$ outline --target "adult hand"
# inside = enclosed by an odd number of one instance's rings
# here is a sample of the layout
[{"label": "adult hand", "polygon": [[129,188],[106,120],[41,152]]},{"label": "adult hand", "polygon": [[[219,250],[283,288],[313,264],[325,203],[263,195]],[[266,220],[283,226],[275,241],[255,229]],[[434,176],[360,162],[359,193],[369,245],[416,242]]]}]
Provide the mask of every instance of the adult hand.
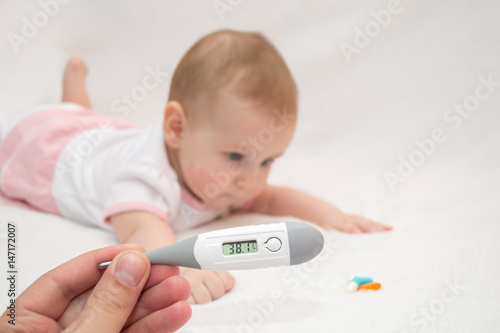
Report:
[{"label": "adult hand", "polygon": [[[179,272],[178,267],[158,265],[151,267],[149,261],[142,253],[143,249],[139,245],[125,244],[100,249],[86,253],[67,262],[43,275],[24,291],[16,300],[15,326],[8,323],[7,311],[1,316],[0,331],[15,331],[59,332],[63,329],[67,332],[145,332],[173,332],[185,324],[191,316],[191,308],[185,300],[190,296],[190,287],[186,280],[178,276]],[[114,257],[113,261],[104,272],[97,269],[99,263],[110,260]]]}]

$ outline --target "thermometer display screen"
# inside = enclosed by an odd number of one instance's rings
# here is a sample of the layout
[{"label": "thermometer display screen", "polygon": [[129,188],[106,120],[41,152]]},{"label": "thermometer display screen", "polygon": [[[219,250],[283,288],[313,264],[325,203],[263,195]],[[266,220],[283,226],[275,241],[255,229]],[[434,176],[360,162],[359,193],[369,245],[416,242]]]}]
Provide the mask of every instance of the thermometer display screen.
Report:
[{"label": "thermometer display screen", "polygon": [[242,241],[244,242],[240,242],[224,243],[222,246],[223,255],[233,255],[251,253],[256,253],[257,251],[257,242],[255,241]]}]

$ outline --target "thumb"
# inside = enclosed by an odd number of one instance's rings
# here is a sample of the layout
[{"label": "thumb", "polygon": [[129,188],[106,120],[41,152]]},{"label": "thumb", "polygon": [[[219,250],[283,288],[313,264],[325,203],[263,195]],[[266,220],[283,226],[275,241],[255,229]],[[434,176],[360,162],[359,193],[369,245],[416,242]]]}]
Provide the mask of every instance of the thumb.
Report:
[{"label": "thumb", "polygon": [[117,255],[109,266],[96,286],[77,319],[68,327],[67,332],[119,332],[121,331],[137,301],[148,278],[150,273],[150,265],[149,261],[141,252],[135,251],[126,251]]}]

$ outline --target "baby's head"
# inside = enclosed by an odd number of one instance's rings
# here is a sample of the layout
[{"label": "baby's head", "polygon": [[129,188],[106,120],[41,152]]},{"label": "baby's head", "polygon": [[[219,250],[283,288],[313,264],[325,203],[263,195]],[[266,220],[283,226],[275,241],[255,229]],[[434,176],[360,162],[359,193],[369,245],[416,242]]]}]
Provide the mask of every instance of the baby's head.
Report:
[{"label": "baby's head", "polygon": [[284,152],[291,141],[295,129],[297,108],[297,89],[288,67],[274,46],[260,34],[222,30],[208,35],[200,40],[184,55],[175,72],[171,83],[170,94],[164,117],[164,135],[170,161],[182,184],[199,199],[213,208],[223,208],[242,203],[258,195],[265,186],[272,162]]}]

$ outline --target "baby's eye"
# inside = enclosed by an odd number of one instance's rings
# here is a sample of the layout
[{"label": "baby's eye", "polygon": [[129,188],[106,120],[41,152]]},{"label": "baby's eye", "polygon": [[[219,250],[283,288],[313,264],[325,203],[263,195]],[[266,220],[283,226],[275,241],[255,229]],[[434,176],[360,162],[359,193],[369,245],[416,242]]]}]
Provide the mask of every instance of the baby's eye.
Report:
[{"label": "baby's eye", "polygon": [[267,166],[273,163],[274,159],[273,158],[269,158],[265,160],[260,164],[263,166]]},{"label": "baby's eye", "polygon": [[243,155],[239,153],[229,152],[231,153],[226,153],[226,155],[230,160],[235,161],[241,161],[243,159]]}]

